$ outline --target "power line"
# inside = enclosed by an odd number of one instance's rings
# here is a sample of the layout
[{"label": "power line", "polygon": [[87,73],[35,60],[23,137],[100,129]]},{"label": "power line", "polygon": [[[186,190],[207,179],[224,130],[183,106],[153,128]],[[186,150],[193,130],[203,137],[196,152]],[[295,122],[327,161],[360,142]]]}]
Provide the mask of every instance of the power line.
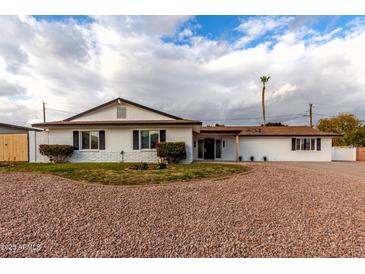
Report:
[{"label": "power line", "polygon": [[[240,120],[254,120],[262,118],[260,117],[243,117],[241,118],[224,118],[206,119],[200,119],[203,121],[218,121],[216,120],[224,121],[228,121],[233,120],[231,121]],[[290,118],[294,116],[299,116],[298,118],[304,117],[307,115],[303,114],[287,114],[285,115],[276,115],[266,117],[268,118],[279,118],[283,117],[283,118],[287,117]]]},{"label": "power line", "polygon": [[46,110],[49,110],[61,112],[73,114],[77,114],[78,113],[63,110],[51,108],[46,108]]},{"label": "power line", "polygon": [[312,113],[318,116],[322,116],[331,118],[336,117],[334,115],[330,115],[318,113]]}]

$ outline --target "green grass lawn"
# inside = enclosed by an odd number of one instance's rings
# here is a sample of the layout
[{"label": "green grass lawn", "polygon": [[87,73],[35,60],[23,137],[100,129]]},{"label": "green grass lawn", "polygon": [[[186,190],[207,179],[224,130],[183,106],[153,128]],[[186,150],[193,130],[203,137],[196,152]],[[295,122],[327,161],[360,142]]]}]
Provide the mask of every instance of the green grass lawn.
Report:
[{"label": "green grass lawn", "polygon": [[169,169],[159,170],[154,169],[157,165],[151,164],[149,170],[134,170],[128,169],[134,164],[128,163],[66,163],[56,164],[48,163],[44,164],[40,163],[18,163],[20,164],[5,165],[0,167],[0,173],[7,172],[37,172],[55,175],[76,180],[94,183],[100,183],[110,185],[129,185],[152,184],[173,181],[181,181],[206,178],[221,177],[248,171],[248,167],[241,165],[201,163],[183,164],[169,165]]}]

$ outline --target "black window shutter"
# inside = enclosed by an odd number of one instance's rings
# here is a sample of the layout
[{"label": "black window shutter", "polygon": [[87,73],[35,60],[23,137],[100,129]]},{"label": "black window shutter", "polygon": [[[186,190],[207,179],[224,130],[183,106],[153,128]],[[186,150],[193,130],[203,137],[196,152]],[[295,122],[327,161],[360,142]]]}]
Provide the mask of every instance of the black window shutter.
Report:
[{"label": "black window shutter", "polygon": [[166,142],[166,130],[160,130],[160,142]]},{"label": "black window shutter", "polygon": [[105,150],[105,131],[99,131],[99,149],[101,150]]},{"label": "black window shutter", "polygon": [[139,131],[137,130],[133,130],[133,148],[134,150],[138,150],[139,148]]},{"label": "black window shutter", "polygon": [[317,138],[317,151],[321,151],[321,138]]},{"label": "black window shutter", "polygon": [[292,151],[295,151],[296,149],[296,138],[292,138]]},{"label": "black window shutter", "polygon": [[73,142],[74,150],[79,150],[79,131],[73,131]]}]

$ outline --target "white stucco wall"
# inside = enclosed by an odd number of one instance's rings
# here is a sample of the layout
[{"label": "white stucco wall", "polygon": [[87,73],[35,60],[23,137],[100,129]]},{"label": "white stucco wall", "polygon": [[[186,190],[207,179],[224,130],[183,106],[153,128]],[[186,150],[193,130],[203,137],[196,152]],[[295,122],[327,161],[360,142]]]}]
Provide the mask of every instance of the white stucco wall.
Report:
[{"label": "white stucco wall", "polygon": [[39,145],[42,144],[47,144],[49,143],[48,138],[48,132],[41,131],[41,132],[30,131],[29,134],[29,161],[32,162],[47,162],[48,158],[44,156],[42,156],[39,152]]},{"label": "white stucco wall", "polygon": [[[192,127],[160,127],[162,128],[150,127],[141,128],[133,127],[126,128],[85,128],[81,129],[77,128],[63,129],[52,129],[37,136],[37,153],[36,157],[32,157],[33,161],[41,162],[47,160],[39,154],[39,144],[62,144],[73,145],[73,130],[89,130],[94,131],[101,130],[105,130],[105,150],[94,150],[90,151],[82,150],[78,150],[74,151],[74,155],[70,159],[71,162],[151,162],[157,162],[156,150],[133,150],[133,130],[144,130],[155,130],[166,129],[166,141],[171,142],[183,141],[186,145],[187,159],[182,162],[188,163],[193,160],[192,153]],[[121,151],[125,151],[122,156]]]},{"label": "white stucco wall", "polygon": [[[321,151],[313,150],[315,151],[291,151],[291,137],[239,137],[239,156],[242,156],[242,161],[250,161],[250,157],[254,155],[255,161],[263,161],[263,157],[266,156],[269,161],[331,161],[332,157],[331,155],[332,149],[332,145],[331,138],[325,137],[321,137]],[[235,136],[224,136],[220,137],[207,137],[210,138],[219,138],[226,143],[222,150],[222,158],[214,160],[219,161],[235,161]],[[203,160],[197,158],[198,145],[196,142],[196,146],[194,149],[194,160]],[[193,139],[196,141],[205,137],[204,135],[200,136],[198,135]]]},{"label": "white stucco wall", "polygon": [[357,149],[353,147],[332,147],[332,160],[335,161],[356,161],[357,155]]},{"label": "white stucco wall", "polygon": [[36,160],[35,153],[36,155],[36,141],[35,137],[36,133],[35,131],[29,131],[28,136],[29,154],[29,162],[35,162]]},{"label": "white stucco wall", "polygon": [[266,156],[269,161],[331,161],[332,144],[331,139],[332,138],[324,137],[321,138],[321,151],[314,150],[306,151],[292,151],[291,148],[291,137],[240,137],[239,152],[239,156],[242,156],[242,161],[249,161],[251,156],[254,156],[255,161],[263,161],[263,157]]},{"label": "white stucco wall", "polygon": [[117,119],[117,108],[118,104],[116,103],[97,110],[91,113],[86,114],[72,120],[75,121],[94,121],[117,120],[173,120],[172,118],[150,111],[128,104],[124,104],[126,107],[126,113],[127,119]]}]

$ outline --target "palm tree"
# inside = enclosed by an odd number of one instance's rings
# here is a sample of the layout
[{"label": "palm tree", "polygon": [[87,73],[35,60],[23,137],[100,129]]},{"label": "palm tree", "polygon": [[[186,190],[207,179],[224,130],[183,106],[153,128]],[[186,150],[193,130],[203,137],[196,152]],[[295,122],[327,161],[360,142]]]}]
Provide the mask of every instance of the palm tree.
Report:
[{"label": "palm tree", "polygon": [[262,76],[261,78],[260,76],[260,81],[261,81],[263,85],[262,88],[262,106],[263,122],[263,126],[267,125],[266,124],[265,109],[265,95],[266,83],[269,81],[270,77],[271,76]]}]

